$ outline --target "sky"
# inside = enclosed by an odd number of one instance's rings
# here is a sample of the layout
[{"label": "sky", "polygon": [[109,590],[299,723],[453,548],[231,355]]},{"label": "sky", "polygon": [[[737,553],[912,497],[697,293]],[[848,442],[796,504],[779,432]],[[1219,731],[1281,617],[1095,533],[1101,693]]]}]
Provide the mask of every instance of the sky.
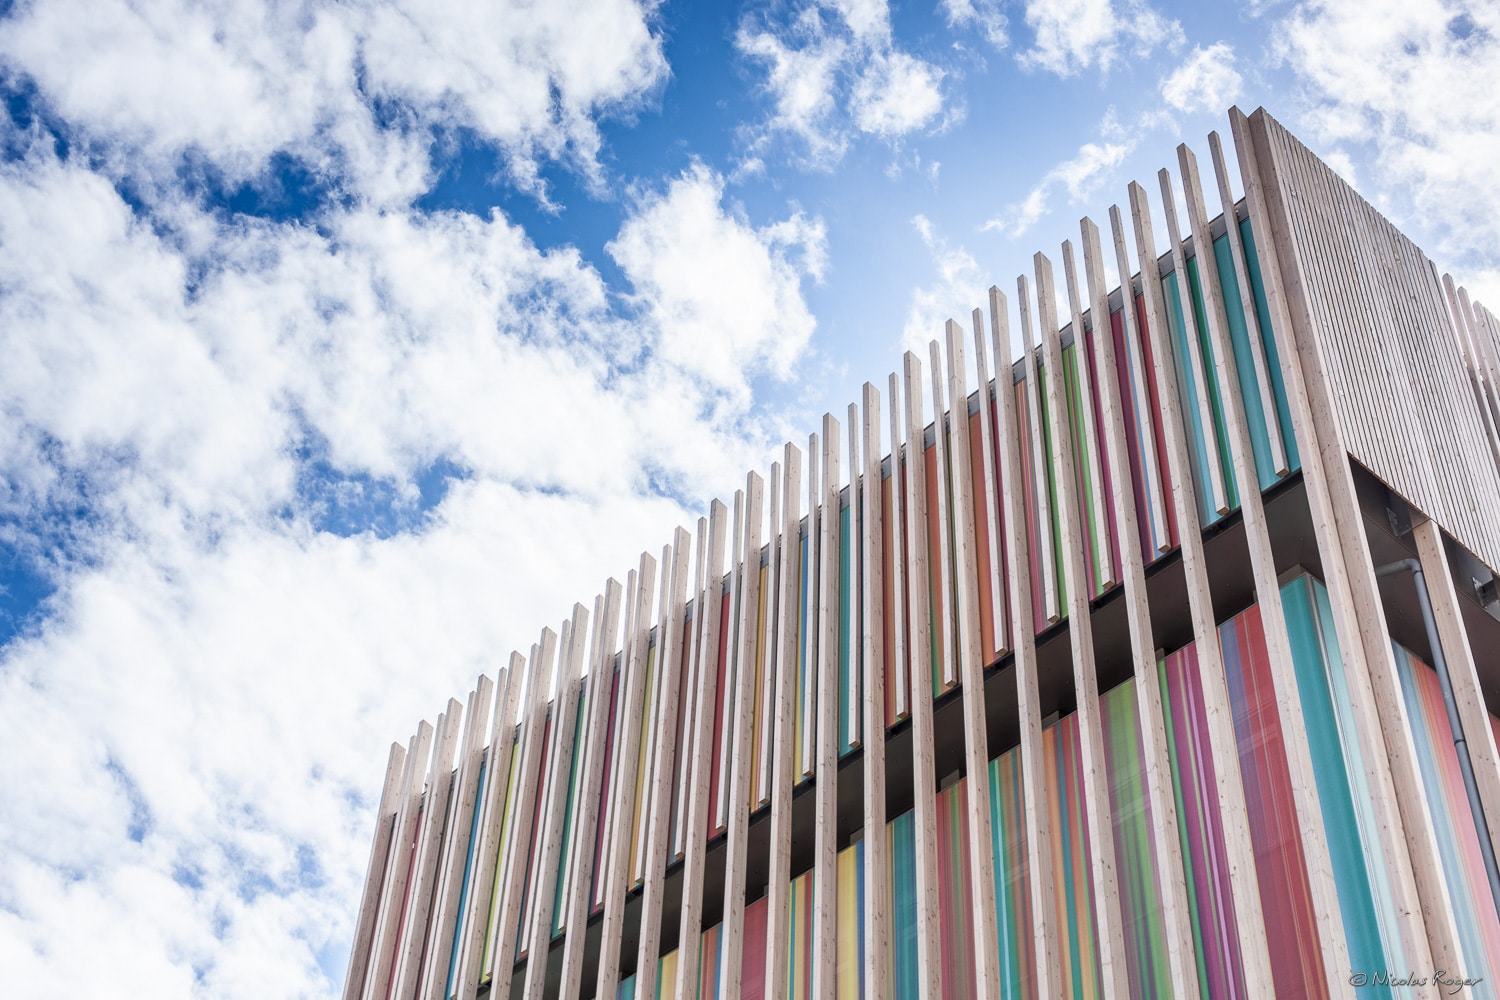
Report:
[{"label": "sky", "polygon": [[875,381],[1016,275],[1142,181],[1150,191],[1184,139],[1202,155],[1230,104],[1265,106],[1485,302],[1500,303],[1500,6],[1468,0],[1333,0],[1169,5],[1117,0],[783,0],[732,5],[594,0],[533,3],[0,0],[0,789],[0,964],[11,997],[62,997],[105,984],[112,997],[330,997],[340,991],[387,748],[596,593],[760,468]]}]

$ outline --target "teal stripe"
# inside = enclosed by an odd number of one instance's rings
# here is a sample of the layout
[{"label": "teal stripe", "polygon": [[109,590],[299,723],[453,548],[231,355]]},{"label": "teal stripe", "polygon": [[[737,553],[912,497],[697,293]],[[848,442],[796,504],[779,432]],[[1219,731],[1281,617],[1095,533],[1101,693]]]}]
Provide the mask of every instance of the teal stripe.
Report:
[{"label": "teal stripe", "polygon": [[1240,225],[1246,260],[1248,278],[1252,289],[1257,321],[1264,347],[1275,407],[1281,429],[1290,469],[1300,469],[1300,456],[1294,433],[1289,404],[1282,374],[1276,335],[1270,319],[1270,312],[1257,255],[1255,240],[1248,219]]}]

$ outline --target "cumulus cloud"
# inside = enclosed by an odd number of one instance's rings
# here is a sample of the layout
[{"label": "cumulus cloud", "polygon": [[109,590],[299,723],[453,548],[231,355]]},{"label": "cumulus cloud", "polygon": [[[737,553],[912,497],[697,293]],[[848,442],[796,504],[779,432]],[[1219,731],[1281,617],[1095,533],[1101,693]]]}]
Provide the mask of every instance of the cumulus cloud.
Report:
[{"label": "cumulus cloud", "polygon": [[1200,112],[1221,113],[1237,100],[1241,92],[1243,81],[1235,66],[1234,48],[1221,41],[1207,47],[1195,47],[1186,60],[1161,81],[1160,88],[1161,95],[1168,106],[1182,112]]},{"label": "cumulus cloud", "polygon": [[1142,58],[1161,47],[1176,48],[1185,37],[1179,22],[1165,17],[1142,0],[1129,0],[1122,6],[1108,0],[1026,0],[1024,22],[1034,33],[1034,44],[1017,56],[1022,67],[1047,70],[1060,76],[1069,76],[1094,67],[1106,74],[1120,57],[1122,50]]},{"label": "cumulus cloud", "polygon": [[761,152],[780,134],[794,137],[809,166],[827,170],[840,161],[854,137],[867,134],[892,142],[944,122],[943,70],[895,46],[886,0],[841,0],[830,4],[806,3],[781,22],[747,17],[740,23],[735,42],[736,51],[766,69],[762,88],[773,109],[766,119],[748,129],[748,161],[759,162]]},{"label": "cumulus cloud", "polygon": [[647,197],[607,249],[634,285],[653,327],[660,330],[659,358],[699,377],[715,390],[726,391],[741,402],[749,401],[748,377],[767,372],[785,379],[806,346],[815,324],[801,297],[802,277],[822,278],[826,252],[826,233],[820,220],[809,220],[800,212],[783,221],[758,229],[722,210],[723,179],[700,164],[672,182],[664,193]]},{"label": "cumulus cloud", "polygon": [[1500,12],[1493,4],[1466,0],[1447,3],[1331,0],[1315,4],[1299,4],[1275,24],[1274,50],[1304,84],[1304,101],[1289,122],[1326,147],[1368,143],[1380,152],[1367,162],[1374,176],[1362,179],[1385,189],[1381,208],[1420,238],[1429,253],[1491,301],[1500,300],[1500,191],[1494,183],[1494,164],[1500,161],[1500,92],[1493,84],[1500,71]]},{"label": "cumulus cloud", "polygon": [[428,151],[438,130],[464,128],[502,150],[517,184],[546,196],[537,174],[540,161],[565,160],[588,176],[597,176],[598,115],[636,107],[665,80],[667,70],[649,8],[630,0],[570,0],[547,4],[505,3],[474,7],[442,3],[282,2],[248,5],[216,0],[206,3],[60,2],[15,4],[0,35],[0,58],[32,80],[61,117],[106,147],[118,167],[147,172],[149,182],[169,181],[184,154],[203,161],[235,184],[258,177],[274,154],[288,154],[361,196],[385,203],[419,194],[430,171]]},{"label": "cumulus cloud", "polygon": [[121,996],[329,996],[342,977],[385,745],[553,621],[581,597],[576,580],[620,574],[704,496],[725,492],[768,449],[767,420],[752,411],[741,371],[775,377],[790,372],[814,328],[800,289],[824,270],[823,223],[796,211],[757,225],[723,202],[723,180],[697,169],[631,207],[612,247],[630,285],[612,288],[574,248],[541,249],[508,218],[335,203],[309,223],[214,215],[180,192],[160,191],[154,215],[128,203],[111,177],[36,134],[0,170],[0,493],[0,526],[50,572],[55,589],[44,618],[0,648],[0,780],[8,790],[0,830],[0,964],[29,997],[66,996],[81,981],[108,982]]},{"label": "cumulus cloud", "polygon": [[1113,169],[1121,164],[1133,145],[1129,140],[1117,142],[1084,143],[1075,156],[1055,166],[1031,189],[1023,200],[985,223],[983,230],[994,230],[1011,237],[1020,236],[1048,212],[1053,191],[1060,184],[1066,189],[1071,203],[1080,203],[1088,200]]}]

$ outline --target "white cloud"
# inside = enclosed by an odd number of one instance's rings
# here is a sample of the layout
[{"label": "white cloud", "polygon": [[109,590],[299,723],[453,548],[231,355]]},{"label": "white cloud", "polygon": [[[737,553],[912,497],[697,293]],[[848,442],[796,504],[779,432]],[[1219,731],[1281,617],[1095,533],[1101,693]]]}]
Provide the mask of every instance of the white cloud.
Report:
[{"label": "white cloud", "polygon": [[934,119],[942,109],[941,73],[929,64],[898,51],[873,55],[870,63],[855,85],[852,97],[853,119],[862,132],[884,137],[897,137],[918,130]]},{"label": "white cloud", "polygon": [[942,0],[941,7],[949,26],[956,29],[970,27],[976,29],[995,50],[1003,50],[1009,43],[1007,31],[1008,20],[1003,12],[1003,4],[998,0]]},{"label": "white cloud", "polygon": [[1122,47],[1141,58],[1162,46],[1174,48],[1182,43],[1184,36],[1179,22],[1165,17],[1142,0],[1127,0],[1122,9],[1111,0],[1026,0],[1024,20],[1034,33],[1034,46],[1018,55],[1018,60],[1023,67],[1044,69],[1060,76],[1069,76],[1093,67],[1107,73],[1119,57]]},{"label": "white cloud", "polygon": [[1222,41],[1207,47],[1195,47],[1187,59],[1160,82],[1160,92],[1167,105],[1181,112],[1206,112],[1221,114],[1239,98],[1243,84],[1242,77],[1236,69],[1234,49]]},{"label": "white cloud", "polygon": [[113,161],[148,171],[152,181],[170,181],[184,155],[204,159],[234,184],[257,177],[277,151],[300,157],[325,179],[336,179],[360,195],[381,202],[400,201],[421,192],[430,169],[427,150],[436,128],[466,127],[503,150],[517,183],[543,193],[535,174],[539,160],[565,159],[590,177],[597,172],[597,114],[632,109],[666,79],[660,40],[651,33],[651,11],[630,0],[570,0],[545,4],[335,3],[324,1],[246,5],[220,0],[204,3],[61,2],[19,4],[0,36],[0,55],[13,69],[30,76],[60,115],[109,147]]},{"label": "white cloud", "polygon": [[[774,415],[756,416],[736,369],[785,375],[813,330],[800,282],[824,269],[823,225],[797,212],[758,227],[722,205],[722,180],[693,170],[629,215],[614,248],[643,305],[624,312],[599,274],[571,248],[541,251],[508,219],[350,207],[320,212],[316,226],[216,218],[173,200],[156,220],[137,218],[107,178],[38,146],[0,169],[0,470],[0,515],[39,544],[58,547],[57,590],[45,620],[0,650],[0,964],[26,997],[64,996],[94,980],[125,996],[247,998],[330,995],[342,975],[384,747],[547,623],[561,621],[586,578],[596,587],[687,517],[679,502],[724,492],[765,452]],[[317,527],[342,490],[345,501],[387,503],[407,519],[390,537],[338,537]],[[439,504],[419,511],[417,481],[437,461],[461,472]],[[692,260],[696,286],[673,270]]]},{"label": "white cloud", "polygon": [[1055,166],[1028,193],[1025,199],[985,223],[982,229],[998,231],[1013,238],[1022,235],[1048,211],[1053,190],[1060,184],[1066,188],[1071,204],[1087,201],[1114,168],[1120,165],[1133,146],[1129,140],[1116,143],[1085,143],[1074,157]]},{"label": "white cloud", "polygon": [[893,143],[943,121],[944,98],[942,69],[895,46],[886,0],[840,0],[825,5],[806,3],[780,23],[741,20],[734,44],[738,53],[767,68],[763,89],[773,105],[768,118],[747,128],[747,163],[762,164],[764,150],[778,134],[790,134],[804,148],[807,165],[827,170],[839,162],[856,135],[872,135]]},{"label": "white cloud", "polygon": [[1303,83],[1304,104],[1282,114],[1310,141],[1332,150],[1345,144],[1366,145],[1379,153],[1367,159],[1367,195],[1383,188],[1382,209],[1411,231],[1435,259],[1491,301],[1500,300],[1500,190],[1493,181],[1500,157],[1500,47],[1500,10],[1492,3],[1458,0],[1448,3],[1401,0],[1330,0],[1321,4],[1299,4],[1275,25],[1273,48]]},{"label": "white cloud", "polygon": [[973,256],[961,246],[954,247],[936,233],[930,220],[921,214],[911,221],[930,255],[938,278],[933,284],[914,288],[902,334],[903,347],[916,353],[926,361],[928,343],[934,339],[943,340],[946,320],[955,319],[964,327],[967,344],[971,310],[987,302],[988,280]]},{"label": "white cloud", "polygon": [[758,230],[722,210],[723,179],[700,165],[672,182],[665,194],[647,198],[608,249],[635,287],[654,327],[660,330],[659,356],[745,403],[749,397],[748,378],[765,371],[785,379],[807,344],[815,324],[800,295],[801,277],[821,278],[827,245],[823,225],[798,213],[779,223]]}]

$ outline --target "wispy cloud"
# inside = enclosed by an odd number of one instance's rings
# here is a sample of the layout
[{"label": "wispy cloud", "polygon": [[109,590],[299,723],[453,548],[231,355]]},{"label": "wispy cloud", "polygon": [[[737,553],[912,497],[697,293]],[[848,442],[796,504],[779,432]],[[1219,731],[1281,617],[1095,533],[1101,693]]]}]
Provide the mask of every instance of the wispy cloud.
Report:
[{"label": "wispy cloud", "polygon": [[996,231],[1013,238],[1024,234],[1049,211],[1053,192],[1059,184],[1066,189],[1072,203],[1086,201],[1114,168],[1120,165],[1133,146],[1132,142],[1123,140],[1119,142],[1085,143],[1075,156],[1056,165],[1030,190],[1025,198],[986,222],[981,229]]}]

